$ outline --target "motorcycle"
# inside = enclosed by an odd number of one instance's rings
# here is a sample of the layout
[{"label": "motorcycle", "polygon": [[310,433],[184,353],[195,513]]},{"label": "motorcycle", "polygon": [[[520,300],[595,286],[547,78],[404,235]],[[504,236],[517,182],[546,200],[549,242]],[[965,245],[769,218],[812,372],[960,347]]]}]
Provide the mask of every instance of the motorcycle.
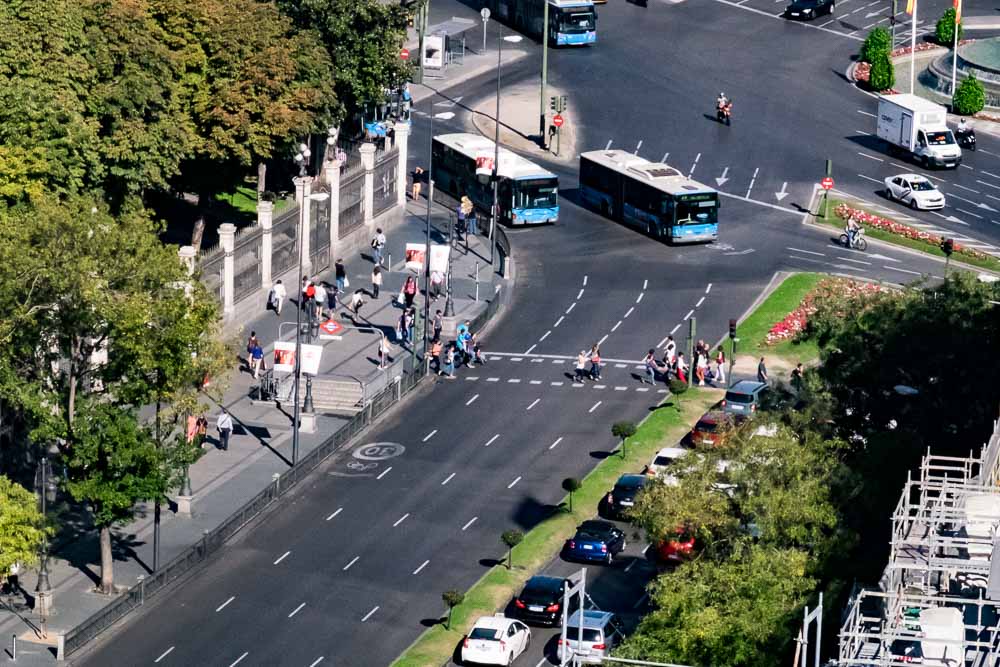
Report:
[{"label": "motorcycle", "polygon": [[841,245],[845,247],[862,251],[866,251],[868,246],[865,238],[864,237],[864,228],[859,228],[854,236],[853,243],[851,243],[850,236],[846,231],[842,233],[839,240]]},{"label": "motorcycle", "polygon": [[973,151],[976,151],[976,138],[975,131],[970,128],[965,131],[956,131],[956,138],[960,147]]},{"label": "motorcycle", "polygon": [[724,104],[717,104],[717,122],[724,123],[728,126],[731,126],[731,119],[732,105],[731,101]]}]

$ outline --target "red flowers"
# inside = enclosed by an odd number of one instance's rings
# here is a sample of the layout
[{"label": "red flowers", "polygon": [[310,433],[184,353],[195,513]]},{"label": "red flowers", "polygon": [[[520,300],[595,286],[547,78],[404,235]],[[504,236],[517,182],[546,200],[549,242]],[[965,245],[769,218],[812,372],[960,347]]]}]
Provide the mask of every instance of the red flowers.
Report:
[{"label": "red flowers", "polygon": [[766,345],[774,345],[783,341],[793,339],[806,328],[809,318],[818,310],[817,296],[827,296],[833,294],[843,300],[852,300],[872,294],[890,291],[875,283],[851,280],[843,278],[824,278],[804,297],[800,305],[779,322],[772,326],[765,339]]}]

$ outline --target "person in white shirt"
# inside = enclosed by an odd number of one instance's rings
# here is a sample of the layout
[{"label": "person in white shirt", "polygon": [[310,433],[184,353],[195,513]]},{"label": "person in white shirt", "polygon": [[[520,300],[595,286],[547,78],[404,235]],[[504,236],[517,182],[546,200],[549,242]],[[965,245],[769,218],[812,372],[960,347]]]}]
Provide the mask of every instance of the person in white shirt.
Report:
[{"label": "person in white shirt", "polygon": [[224,451],[228,451],[229,442],[233,428],[233,422],[231,417],[227,411],[223,408],[217,419],[217,428],[219,432],[220,448]]},{"label": "person in white shirt", "polygon": [[280,316],[284,300],[287,297],[286,290],[280,279],[274,283],[271,289],[269,297],[269,302],[276,314]]},{"label": "person in white shirt", "polygon": [[327,294],[322,282],[317,280],[314,284],[315,289],[314,300],[316,318],[322,318],[325,305],[326,307],[327,298]]}]

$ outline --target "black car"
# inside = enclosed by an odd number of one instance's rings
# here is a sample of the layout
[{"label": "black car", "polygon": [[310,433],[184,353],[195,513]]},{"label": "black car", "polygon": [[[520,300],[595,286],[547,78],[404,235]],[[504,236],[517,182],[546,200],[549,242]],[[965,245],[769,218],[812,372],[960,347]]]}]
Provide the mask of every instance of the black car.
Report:
[{"label": "black car", "polygon": [[584,522],[578,527],[575,536],[565,543],[563,553],[564,559],[571,560],[593,562],[601,562],[607,565],[612,565],[617,554],[624,550],[626,543],[624,532],[608,521],[594,520],[589,520]]},{"label": "black car", "polygon": [[572,582],[567,579],[538,575],[528,580],[520,594],[513,599],[513,616],[529,623],[552,626],[561,623],[564,585],[571,588]]},{"label": "black car", "polygon": [[608,514],[613,517],[620,517],[635,504],[636,497],[639,492],[648,481],[647,476],[638,474],[627,474],[620,477],[611,491],[607,494],[606,501]]},{"label": "black car", "polygon": [[828,14],[832,15],[835,8],[835,0],[793,0],[791,4],[785,9],[785,16],[790,19],[795,19],[810,20],[820,15]]}]

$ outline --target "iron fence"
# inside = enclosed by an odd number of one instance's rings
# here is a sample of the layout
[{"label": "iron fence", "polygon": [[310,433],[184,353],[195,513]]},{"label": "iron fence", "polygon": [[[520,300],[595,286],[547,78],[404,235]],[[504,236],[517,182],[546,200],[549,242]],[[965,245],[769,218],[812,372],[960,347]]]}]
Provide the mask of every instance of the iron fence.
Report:
[{"label": "iron fence", "polygon": [[339,237],[341,239],[364,224],[364,173],[360,172],[351,178],[341,181],[340,192]]},{"label": "iron fence", "polygon": [[297,265],[298,261],[298,252],[297,240],[299,211],[297,205],[274,220],[272,228],[272,276],[280,276]]},{"label": "iron fence", "polygon": [[223,292],[224,286],[223,275],[225,254],[221,251],[210,254],[202,255],[199,261],[200,277],[210,294],[214,294],[221,302],[224,297]]},{"label": "iron fence", "polygon": [[312,220],[310,226],[310,259],[313,272],[317,274],[329,268],[330,264],[330,199],[324,201],[314,202],[310,208]]},{"label": "iron fence", "polygon": [[234,245],[234,302],[238,302],[260,290],[262,283],[261,262],[263,229],[258,225],[242,229],[237,232]]},{"label": "iron fence", "polygon": [[373,174],[374,182],[373,215],[378,215],[396,204],[396,184],[398,176],[398,149],[393,149],[384,154],[376,163]]}]

